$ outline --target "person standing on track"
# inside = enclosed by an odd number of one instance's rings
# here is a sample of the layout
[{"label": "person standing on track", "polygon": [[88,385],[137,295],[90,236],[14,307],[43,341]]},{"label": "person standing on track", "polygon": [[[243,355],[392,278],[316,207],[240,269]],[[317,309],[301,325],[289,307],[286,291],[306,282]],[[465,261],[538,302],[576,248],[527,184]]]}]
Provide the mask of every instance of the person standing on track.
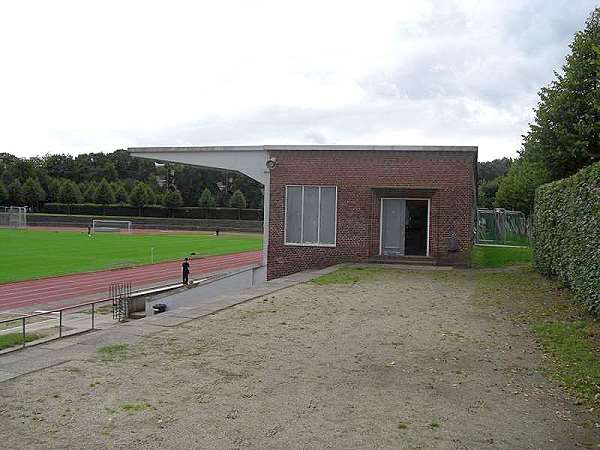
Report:
[{"label": "person standing on track", "polygon": [[190,268],[190,265],[188,261],[188,258],[186,257],[182,265],[182,274],[183,284],[186,285],[188,284]]}]

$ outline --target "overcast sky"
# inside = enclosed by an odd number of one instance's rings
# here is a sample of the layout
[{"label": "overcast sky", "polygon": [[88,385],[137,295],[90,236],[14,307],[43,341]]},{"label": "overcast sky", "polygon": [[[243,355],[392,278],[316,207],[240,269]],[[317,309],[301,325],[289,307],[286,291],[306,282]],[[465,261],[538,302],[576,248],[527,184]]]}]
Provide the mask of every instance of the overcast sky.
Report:
[{"label": "overcast sky", "polygon": [[598,2],[585,0],[546,0],[326,1],[114,1],[44,1],[3,1],[0,7],[0,150],[23,156],[65,152],[73,154],[138,146],[301,144],[400,144],[479,145],[479,160],[515,155],[532,116],[539,88],[551,80],[564,61],[571,39]]}]

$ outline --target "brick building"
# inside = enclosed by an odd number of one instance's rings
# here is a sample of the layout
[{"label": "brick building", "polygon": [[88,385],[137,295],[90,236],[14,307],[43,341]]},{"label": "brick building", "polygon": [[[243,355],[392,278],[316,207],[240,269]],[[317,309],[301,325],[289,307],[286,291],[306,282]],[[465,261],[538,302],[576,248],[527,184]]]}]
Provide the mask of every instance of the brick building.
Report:
[{"label": "brick building", "polygon": [[268,146],[157,148],[137,148],[128,150],[135,156],[240,171],[265,185],[264,260],[267,266],[267,278],[271,279],[314,267],[323,267],[342,262],[377,260],[381,261],[460,265],[468,265],[474,234],[476,203],[476,181],[477,147],[405,146],[372,146],[313,145],[307,146]]}]

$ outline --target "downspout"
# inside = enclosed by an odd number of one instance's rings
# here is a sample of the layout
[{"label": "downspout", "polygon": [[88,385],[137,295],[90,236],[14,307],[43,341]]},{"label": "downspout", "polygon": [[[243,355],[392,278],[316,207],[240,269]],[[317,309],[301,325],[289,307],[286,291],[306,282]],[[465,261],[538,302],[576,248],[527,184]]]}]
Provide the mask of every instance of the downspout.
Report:
[{"label": "downspout", "polygon": [[[267,268],[269,243],[270,229],[269,225],[270,223],[270,176],[271,174],[269,169],[265,168],[265,175],[263,199],[263,247],[262,262],[264,267]],[[267,161],[270,155],[267,152]],[[267,278],[266,271],[265,269],[265,279]]]}]

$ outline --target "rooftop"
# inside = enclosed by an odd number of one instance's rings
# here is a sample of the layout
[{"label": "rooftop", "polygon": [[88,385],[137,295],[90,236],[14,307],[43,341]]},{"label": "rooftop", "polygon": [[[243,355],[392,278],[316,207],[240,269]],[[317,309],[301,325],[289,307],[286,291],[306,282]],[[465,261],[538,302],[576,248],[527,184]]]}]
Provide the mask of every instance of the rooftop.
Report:
[{"label": "rooftop", "polygon": [[127,148],[130,153],[153,153],[176,152],[213,152],[217,151],[230,152],[255,151],[395,151],[418,152],[477,152],[478,146],[424,146],[402,145],[263,145],[259,146],[205,146],[183,147],[137,147]]}]

